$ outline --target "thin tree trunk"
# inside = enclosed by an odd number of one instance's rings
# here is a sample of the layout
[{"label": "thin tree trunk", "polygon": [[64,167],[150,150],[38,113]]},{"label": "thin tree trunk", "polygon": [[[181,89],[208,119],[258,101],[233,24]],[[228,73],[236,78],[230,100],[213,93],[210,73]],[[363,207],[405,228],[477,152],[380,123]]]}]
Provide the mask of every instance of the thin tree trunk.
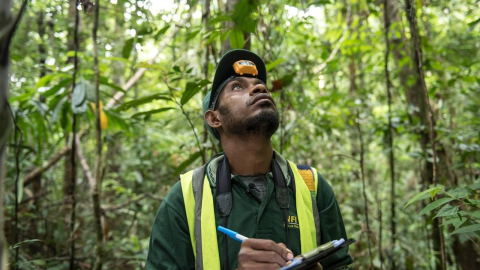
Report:
[{"label": "thin tree trunk", "polygon": [[[395,208],[395,173],[394,154],[392,124],[392,112],[391,108],[392,102],[391,90],[390,89],[392,85],[389,71],[388,66],[390,51],[390,41],[389,37],[390,29],[390,21],[389,14],[387,10],[389,0],[384,0],[384,31],[385,41],[386,47],[384,68],[385,70],[387,96],[388,100],[388,133],[387,131],[389,150],[390,181],[391,182],[390,193],[391,201],[390,205],[391,209],[391,240],[392,250],[396,249],[395,248],[396,240],[396,226],[395,215],[396,217]],[[394,259],[390,261],[392,262],[391,269],[396,269],[395,261]]]},{"label": "thin tree trunk", "polygon": [[[8,104],[10,76],[9,75],[9,67],[10,63],[9,50],[10,43],[19,22],[28,2],[27,0],[23,0],[19,13],[13,22],[11,12],[12,4],[11,0],[4,0],[0,6],[0,119],[3,119],[0,122],[0,220],[4,221],[4,213],[5,211],[3,206],[4,198],[4,186],[6,154],[6,146],[12,123],[10,120],[11,118],[11,112]],[[8,269],[8,259],[7,255],[8,249],[4,234],[4,222],[0,222],[0,270]]]},{"label": "thin tree trunk", "polygon": [[[437,187],[436,167],[437,157],[434,127],[435,125],[432,109],[430,105],[427,89],[424,76],[423,67],[422,51],[418,27],[417,25],[416,10],[412,0],[405,0],[406,17],[407,17],[412,35],[413,59],[414,67],[417,74],[416,79],[420,87],[417,89],[417,93],[420,92],[420,97],[423,93],[423,100],[424,104],[419,105],[424,108],[421,110],[425,115],[421,118],[426,118],[429,120],[424,124],[427,124],[429,128],[427,140],[430,143],[433,155],[431,164],[432,180],[433,185]],[[441,265],[442,269],[446,270],[446,259],[443,232],[443,228],[439,228],[439,224],[441,224],[441,218],[436,218],[433,223],[434,229],[438,231],[438,240],[440,243]],[[427,163],[429,163],[427,158]]]},{"label": "thin tree trunk", "polygon": [[98,44],[97,35],[99,18],[100,0],[96,0],[95,5],[95,16],[93,30],[94,59],[95,85],[95,102],[96,142],[95,169],[95,181],[94,190],[92,195],[95,225],[97,240],[95,263],[93,269],[96,270],[102,269],[104,249],[103,244],[103,232],[101,224],[101,215],[100,204],[102,168],[102,139],[100,115],[101,111],[100,104],[100,100],[99,83],[100,75],[98,59]]},{"label": "thin tree trunk", "polygon": [[[419,68],[418,54],[414,51],[413,40],[412,45],[413,51],[408,45],[404,29],[402,28],[403,24],[401,17],[399,13],[400,10],[398,1],[388,1],[385,11],[387,12],[391,23],[396,26],[391,30],[400,33],[400,38],[393,35],[390,38],[390,43],[392,46],[392,52],[393,58],[399,70],[399,80],[405,90],[405,94],[408,104],[417,108],[409,117],[411,123],[418,125],[418,123],[425,127],[429,127],[430,123],[426,106],[425,96],[421,79],[422,78]],[[433,219],[432,230],[432,234],[433,250],[437,258],[436,262],[442,262],[441,251],[439,224],[439,219]],[[422,171],[422,182],[425,187],[433,183],[433,168],[432,163],[425,159],[424,168]],[[430,143],[429,132],[424,129],[417,129],[415,132],[419,135],[418,139],[425,157],[428,156],[427,148]],[[404,55],[409,55],[414,63],[412,69],[410,65],[399,65],[400,61],[404,58]],[[407,17],[411,17],[411,4],[409,0],[405,0]],[[409,78],[413,76],[416,82],[409,86]],[[435,126],[435,120],[432,116],[433,126]],[[441,267],[438,263],[437,270]],[[432,217],[426,217],[427,219]]]},{"label": "thin tree trunk", "polygon": [[[76,15],[77,5],[78,1],[76,0],[69,0],[69,4],[68,17],[69,21],[67,25],[68,29],[67,42],[67,50],[70,51],[74,51],[75,49],[75,41],[74,37],[75,33]],[[74,57],[70,56],[72,57],[68,57],[67,62],[68,63],[73,63],[74,61]]]},{"label": "thin tree trunk", "polygon": [[[209,29],[208,23],[208,19],[210,15],[210,4],[211,0],[203,0],[203,4],[202,9],[203,7],[202,16],[202,23],[204,31],[208,31]],[[205,80],[209,80],[209,74],[208,70],[209,66],[209,50],[210,46],[213,46],[213,44],[208,44],[204,47],[203,58],[203,76]],[[203,120],[203,126],[204,128],[203,133],[203,137],[202,141],[204,145],[207,142],[209,137],[207,127],[206,129],[206,124]],[[203,151],[202,154],[202,161],[206,160],[207,151]],[[204,90],[205,93],[209,92],[208,91],[208,87],[206,86]]]},{"label": "thin tree trunk", "polygon": [[361,173],[362,185],[362,189],[364,201],[364,207],[366,223],[367,230],[366,234],[367,236],[368,254],[370,262],[370,268],[368,269],[373,269],[373,261],[371,249],[370,244],[370,233],[371,233],[369,221],[368,208],[368,201],[365,189],[365,183],[364,160],[364,145],[362,133],[360,123],[359,111],[357,109],[357,115],[356,124],[360,142],[360,165]]},{"label": "thin tree trunk", "polygon": [[[75,235],[76,207],[75,189],[76,185],[76,159],[75,161],[76,144],[75,143],[77,135],[76,126],[76,115],[77,114],[73,113],[72,130],[72,141],[71,150],[69,154],[69,160],[66,158],[66,162],[70,161],[70,164],[65,164],[65,169],[71,169],[69,176],[66,170],[65,177],[70,177],[70,179],[65,179],[65,183],[69,182],[68,189],[68,197],[70,201],[71,205],[70,230],[70,237],[71,235],[70,244],[70,259],[69,264],[70,270],[75,269]],[[75,21],[73,37],[74,45],[74,52],[75,52],[73,60],[74,68],[72,78],[72,95],[75,88],[76,82],[76,77],[78,70],[78,36],[79,18],[79,14],[78,10],[79,0],[76,0],[75,5]]]}]

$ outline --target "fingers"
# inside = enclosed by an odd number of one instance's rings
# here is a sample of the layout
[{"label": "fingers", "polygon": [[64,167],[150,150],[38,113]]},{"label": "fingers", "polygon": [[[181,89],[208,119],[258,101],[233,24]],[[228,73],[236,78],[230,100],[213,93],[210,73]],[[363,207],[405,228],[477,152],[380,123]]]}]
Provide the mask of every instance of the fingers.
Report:
[{"label": "fingers", "polygon": [[275,252],[282,257],[285,261],[290,260],[293,258],[293,253],[287,249],[283,243],[278,244],[271,240],[259,239],[248,239],[243,242],[242,245],[244,244],[252,248],[252,249],[259,250],[273,251]]},{"label": "fingers", "polygon": [[293,254],[284,244],[280,243],[278,244],[270,240],[258,239],[251,238],[242,242],[241,248],[238,257],[238,263],[239,269],[277,269],[285,266],[286,262],[293,258]]}]

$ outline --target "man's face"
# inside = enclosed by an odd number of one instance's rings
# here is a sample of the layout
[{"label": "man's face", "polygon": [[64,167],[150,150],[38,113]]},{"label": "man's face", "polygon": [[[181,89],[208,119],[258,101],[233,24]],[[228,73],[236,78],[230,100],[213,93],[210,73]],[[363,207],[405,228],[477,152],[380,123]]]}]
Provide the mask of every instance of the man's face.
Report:
[{"label": "man's face", "polygon": [[238,77],[233,79],[225,85],[218,99],[218,106],[219,118],[222,123],[223,128],[229,133],[242,136],[246,135],[261,134],[266,137],[270,138],[277,129],[279,125],[279,115],[276,106],[265,85],[262,81],[256,78]]}]

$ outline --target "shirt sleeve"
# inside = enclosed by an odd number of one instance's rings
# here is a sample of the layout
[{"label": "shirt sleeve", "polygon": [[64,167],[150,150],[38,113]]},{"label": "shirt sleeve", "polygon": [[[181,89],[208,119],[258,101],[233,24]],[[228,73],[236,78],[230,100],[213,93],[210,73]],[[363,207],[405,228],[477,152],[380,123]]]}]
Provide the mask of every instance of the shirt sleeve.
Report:
[{"label": "shirt sleeve", "polygon": [[147,270],[174,269],[193,269],[195,268],[193,251],[189,234],[188,224],[186,216],[180,181],[174,185],[165,199],[160,206],[158,211],[152,228],[146,267]]},{"label": "shirt sleeve", "polygon": [[[342,238],[346,240],[348,239],[340,210],[332,188],[320,173],[318,173],[317,205],[319,213],[322,243]],[[325,270],[332,269],[336,269],[339,267],[351,264],[353,261],[352,257],[348,254],[348,247],[337,252],[329,258],[321,263]]]}]

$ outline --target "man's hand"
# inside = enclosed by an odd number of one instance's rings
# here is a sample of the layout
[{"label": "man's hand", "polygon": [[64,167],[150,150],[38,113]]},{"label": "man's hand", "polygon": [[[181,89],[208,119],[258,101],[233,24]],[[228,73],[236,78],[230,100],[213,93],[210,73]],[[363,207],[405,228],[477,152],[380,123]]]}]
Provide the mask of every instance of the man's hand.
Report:
[{"label": "man's hand", "polygon": [[277,269],[285,266],[286,262],[293,259],[293,253],[282,243],[278,244],[270,240],[258,239],[251,238],[242,242],[241,248],[238,257],[238,269]]}]

